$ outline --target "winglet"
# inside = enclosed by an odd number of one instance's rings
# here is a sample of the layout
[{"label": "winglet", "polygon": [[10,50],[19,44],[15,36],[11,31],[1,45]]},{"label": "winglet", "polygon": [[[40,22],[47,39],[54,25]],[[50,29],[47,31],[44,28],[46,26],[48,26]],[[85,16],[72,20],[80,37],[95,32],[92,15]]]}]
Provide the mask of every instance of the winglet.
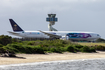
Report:
[{"label": "winglet", "polygon": [[9,19],[10,22],[13,30],[14,32],[23,31],[17,24],[13,19]]}]

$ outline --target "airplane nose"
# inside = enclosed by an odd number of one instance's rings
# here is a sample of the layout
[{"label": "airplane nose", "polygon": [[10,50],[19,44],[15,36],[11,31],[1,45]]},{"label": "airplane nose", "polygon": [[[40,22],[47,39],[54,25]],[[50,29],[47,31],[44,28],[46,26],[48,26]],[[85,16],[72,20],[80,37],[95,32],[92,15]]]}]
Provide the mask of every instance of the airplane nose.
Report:
[{"label": "airplane nose", "polygon": [[98,38],[102,38],[101,37],[98,33],[97,36]]},{"label": "airplane nose", "polygon": [[101,38],[101,36],[98,37]]},{"label": "airplane nose", "polygon": [[97,38],[101,38],[101,36],[97,36]]}]

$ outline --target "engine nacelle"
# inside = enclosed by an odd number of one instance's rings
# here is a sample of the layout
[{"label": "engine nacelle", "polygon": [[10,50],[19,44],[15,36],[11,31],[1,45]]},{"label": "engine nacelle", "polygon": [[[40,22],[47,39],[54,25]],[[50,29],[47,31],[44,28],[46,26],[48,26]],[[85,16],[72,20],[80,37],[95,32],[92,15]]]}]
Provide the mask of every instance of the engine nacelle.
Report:
[{"label": "engine nacelle", "polygon": [[67,36],[63,36],[59,39],[64,40],[69,40],[69,37]]}]

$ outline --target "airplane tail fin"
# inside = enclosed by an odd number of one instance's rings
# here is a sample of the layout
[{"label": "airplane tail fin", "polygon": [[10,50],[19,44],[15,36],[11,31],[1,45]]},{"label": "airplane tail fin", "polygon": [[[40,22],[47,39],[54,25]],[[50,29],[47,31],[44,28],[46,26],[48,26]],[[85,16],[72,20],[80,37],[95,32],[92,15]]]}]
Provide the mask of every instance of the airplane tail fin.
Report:
[{"label": "airplane tail fin", "polygon": [[23,31],[17,24],[13,19],[9,19],[10,22],[13,30],[14,32]]}]

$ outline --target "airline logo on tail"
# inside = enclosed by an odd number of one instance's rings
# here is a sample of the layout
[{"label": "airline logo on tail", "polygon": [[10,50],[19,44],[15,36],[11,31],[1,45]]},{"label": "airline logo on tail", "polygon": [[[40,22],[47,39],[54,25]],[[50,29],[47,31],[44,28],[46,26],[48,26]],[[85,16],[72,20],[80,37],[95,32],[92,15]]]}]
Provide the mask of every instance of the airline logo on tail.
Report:
[{"label": "airline logo on tail", "polygon": [[18,25],[14,24],[14,30],[17,30],[17,26]]}]

